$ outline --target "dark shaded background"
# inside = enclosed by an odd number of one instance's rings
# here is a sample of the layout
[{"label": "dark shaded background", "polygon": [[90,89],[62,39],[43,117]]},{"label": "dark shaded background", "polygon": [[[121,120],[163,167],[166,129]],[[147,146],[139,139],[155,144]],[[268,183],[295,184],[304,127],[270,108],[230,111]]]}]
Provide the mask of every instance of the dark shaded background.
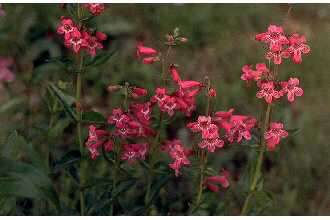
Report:
[{"label": "dark shaded background", "polygon": [[[273,193],[275,203],[262,212],[267,215],[330,215],[330,149],[329,138],[330,122],[329,118],[330,76],[329,72],[330,34],[330,6],[326,4],[152,4],[110,4],[104,14],[93,21],[99,30],[106,32],[110,37],[106,50],[116,49],[116,53],[108,62],[97,68],[90,68],[84,77],[84,104],[86,109],[99,111],[108,116],[112,107],[118,105],[119,100],[106,91],[106,85],[127,82],[152,89],[160,76],[159,66],[145,66],[133,59],[135,39],[144,39],[147,45],[162,49],[165,34],[177,27],[189,39],[188,43],[171,54],[170,61],[179,64],[182,73],[186,78],[201,80],[206,74],[210,76],[218,92],[216,110],[226,110],[233,106],[239,113],[259,116],[260,101],[255,98],[255,88],[247,88],[240,78],[242,65],[264,62],[262,45],[254,40],[255,34],[266,30],[269,24],[282,25],[287,33],[298,32],[305,35],[311,48],[311,53],[303,58],[303,64],[297,65],[287,61],[280,67],[280,74],[283,80],[292,75],[299,77],[305,94],[292,105],[285,103],[277,105],[274,110],[274,119],[284,121],[286,127],[291,129],[300,128],[296,135],[284,141],[277,152],[267,154],[264,170],[265,176],[264,188]],[[54,143],[41,134],[47,129],[49,114],[44,100],[46,80],[60,80],[66,88],[71,88],[72,73],[64,72],[59,63],[46,61],[52,58],[72,54],[63,47],[62,39],[54,33],[60,17],[66,13],[58,4],[4,4],[7,16],[0,18],[0,55],[14,57],[16,62],[14,70],[18,79],[0,91],[0,144],[5,147],[8,136],[15,130],[43,152],[46,144],[50,144],[56,158],[68,150],[75,148],[73,125],[65,126],[64,135],[59,135]],[[207,211],[199,214],[238,214],[242,203],[241,189],[237,179],[248,161],[248,150],[243,147],[231,147],[219,152],[212,162],[219,167],[226,166],[237,178],[228,192],[213,196]],[[159,202],[160,207],[166,207],[164,212],[179,214],[183,212],[182,201],[186,198],[180,194],[180,187],[185,188],[174,180],[173,185],[174,195]],[[76,194],[69,195],[73,187],[67,177],[55,176],[54,180],[65,204],[74,207]],[[183,123],[179,116],[169,129],[169,136],[179,136],[188,142]],[[42,214],[42,210],[34,210],[28,200],[21,200],[25,204],[16,203],[18,207],[22,207],[21,214]],[[96,176],[106,175],[107,169],[104,163],[99,162],[92,173]],[[0,199],[3,205],[0,213],[11,214],[11,203]]]}]

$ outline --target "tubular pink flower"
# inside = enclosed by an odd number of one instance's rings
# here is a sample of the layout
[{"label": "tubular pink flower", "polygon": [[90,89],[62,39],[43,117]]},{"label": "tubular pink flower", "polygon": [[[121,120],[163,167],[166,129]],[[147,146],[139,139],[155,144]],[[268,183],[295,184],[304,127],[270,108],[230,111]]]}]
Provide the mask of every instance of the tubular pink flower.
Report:
[{"label": "tubular pink flower", "polygon": [[63,16],[61,18],[61,22],[58,27],[57,29],[57,33],[61,35],[65,34],[64,35],[65,40],[69,39],[70,37],[70,33],[74,32],[75,31],[79,31],[76,25],[71,18],[67,18]]},{"label": "tubular pink flower", "polygon": [[103,46],[99,41],[97,37],[92,36],[87,32],[83,32],[82,35],[83,40],[82,42],[82,46],[86,49],[87,49],[88,52],[93,58],[96,54],[96,50],[98,49],[102,49],[103,47]]},{"label": "tubular pink flower", "polygon": [[310,48],[306,43],[306,39],[305,37],[295,33],[296,34],[292,34],[289,38],[290,45],[285,51],[287,55],[285,56],[291,56],[294,63],[298,64],[302,63],[302,54],[307,54],[310,52]]},{"label": "tubular pink flower", "polygon": [[146,143],[140,143],[138,144],[124,144],[123,147],[123,152],[121,158],[123,160],[125,160],[131,163],[137,160],[144,160],[148,150],[148,144]]},{"label": "tubular pink flower", "polygon": [[173,162],[169,164],[169,167],[175,171],[175,175],[178,176],[180,175],[180,170],[182,166],[186,166],[190,165],[190,161],[189,161],[188,157],[191,153],[190,150],[186,149],[182,144],[180,140],[176,139],[173,139],[175,140],[165,142],[165,145],[162,146],[161,149],[169,154],[170,157],[174,160]]},{"label": "tubular pink flower", "polygon": [[281,51],[282,50],[282,46],[285,45],[289,44],[289,42],[285,35],[284,34],[283,29],[281,26],[271,25],[268,28],[267,32],[261,33],[256,35],[255,39],[258,41],[260,41],[268,44],[269,46],[270,51],[275,52]]},{"label": "tubular pink flower", "polygon": [[132,94],[131,94],[133,98],[137,98],[142,97],[147,95],[147,90],[143,88],[134,87],[133,89],[132,87]]},{"label": "tubular pink flower", "polygon": [[176,81],[174,82],[179,83],[181,80],[180,76],[177,69],[175,65],[172,64],[170,67],[170,71],[173,81]]},{"label": "tubular pink flower", "polygon": [[288,132],[283,129],[284,127],[284,125],[282,123],[278,122],[272,122],[268,131],[265,132],[264,137],[265,138],[267,147],[269,151],[273,151],[280,142],[280,141],[282,138],[286,138],[288,136]]},{"label": "tubular pink flower", "polygon": [[294,102],[295,98],[295,96],[302,96],[304,92],[303,93],[303,89],[299,87],[299,79],[297,78],[291,78],[286,82],[281,82],[280,84],[282,88],[282,92],[283,94],[287,94],[287,98],[289,102]]},{"label": "tubular pink flower", "polygon": [[89,10],[89,11],[92,15],[97,16],[101,14],[102,14],[105,9],[105,5],[102,3],[88,3],[84,4],[84,7]]},{"label": "tubular pink flower", "polygon": [[279,91],[275,90],[275,85],[273,81],[269,81],[267,82],[262,82],[260,85],[260,90],[257,92],[256,97],[259,98],[264,98],[267,103],[270,104],[275,100],[281,97],[281,93]]},{"label": "tubular pink flower", "polygon": [[224,170],[223,171],[223,172],[216,176],[211,176],[206,178],[204,181],[203,185],[204,185],[210,190],[214,192],[218,192],[220,189],[219,185],[220,186],[223,188],[227,188],[230,186],[229,179],[229,175],[228,171]]},{"label": "tubular pink flower", "polygon": [[202,140],[198,145],[200,148],[205,149],[205,148],[210,152],[212,153],[215,152],[216,149],[221,148],[224,146],[224,141],[219,138],[214,138],[212,139],[202,139]]},{"label": "tubular pink flower", "polygon": [[113,141],[109,139],[110,137],[110,133],[104,130],[96,128],[94,125],[90,125],[89,128],[89,133],[88,138],[86,142],[86,147],[88,148],[90,155],[90,157],[94,160],[100,155],[99,150],[104,146],[106,151],[112,151],[113,147]]}]

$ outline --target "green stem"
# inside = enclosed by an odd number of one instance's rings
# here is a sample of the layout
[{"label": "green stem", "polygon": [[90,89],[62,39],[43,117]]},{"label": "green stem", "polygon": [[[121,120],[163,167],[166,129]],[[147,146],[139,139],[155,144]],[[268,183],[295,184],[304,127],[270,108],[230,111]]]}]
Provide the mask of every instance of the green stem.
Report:
[{"label": "green stem", "polygon": [[[159,128],[157,133],[151,146],[149,154],[149,172],[147,176],[147,188],[145,198],[145,205],[148,205],[150,202],[150,192],[153,180],[154,173],[154,169],[156,150],[157,143],[159,142],[160,137],[161,127],[163,119],[163,115],[160,111],[159,118]],[[165,57],[162,58],[162,80],[163,86],[166,86],[166,82],[167,72],[166,68],[167,66],[167,62],[171,50],[171,46],[168,46],[167,49]]]},{"label": "green stem", "polygon": [[[78,121],[77,122],[77,133],[79,145],[80,153],[83,159],[84,151],[82,135],[82,122],[81,124],[82,116],[81,94],[82,86],[82,77],[83,63],[84,59],[82,55],[78,53],[77,58],[77,62],[78,70],[77,68],[76,89],[76,109]],[[85,216],[85,206],[84,193],[83,189],[85,180],[84,166],[84,162],[82,158],[79,165],[80,181],[80,190],[79,194],[80,198],[80,212],[81,216]],[[79,21],[81,17],[81,8],[79,2],[77,5],[77,17]],[[79,27],[81,24],[81,22],[79,22]]]},{"label": "green stem", "polygon": [[[76,108],[78,120],[77,125],[77,133],[79,145],[80,152],[83,159],[84,152],[82,136],[82,131],[81,122],[82,118],[81,101],[81,96],[82,84],[81,73],[82,69],[83,57],[79,55],[79,68],[77,73],[76,86]],[[84,184],[84,177],[83,160],[81,160],[80,165],[79,171],[80,175],[80,210],[82,217],[85,213],[85,208],[84,193],[82,189],[82,188]]]},{"label": "green stem", "polygon": [[271,115],[271,104],[268,104],[267,107],[264,123],[261,136],[261,149],[258,156],[255,170],[252,181],[247,198],[245,200],[241,213],[241,215],[246,215],[248,210],[249,203],[252,196],[256,189],[258,181],[261,175],[261,171],[263,160],[264,154],[266,147],[266,142],[263,134],[266,132],[269,126]]},{"label": "green stem", "polygon": [[[192,214],[199,208],[201,201],[203,190],[204,174],[207,163],[208,157],[207,151],[202,149],[198,149],[200,157],[200,176],[198,186],[198,190],[195,203],[195,207],[191,210],[191,214]],[[211,82],[209,78],[210,77],[205,77],[206,85],[207,85],[206,90],[207,101],[205,111],[205,115],[209,116],[210,114],[210,110],[211,98],[208,94],[209,91],[211,87]]]},{"label": "green stem", "polygon": [[[113,179],[112,189],[111,193],[113,198],[113,194],[116,190],[117,181],[119,166],[120,168],[120,147],[115,144],[114,149],[115,147],[114,151],[115,155],[114,162],[113,176],[112,181]],[[110,211],[110,215],[113,215],[114,209],[114,201],[111,205]]]}]

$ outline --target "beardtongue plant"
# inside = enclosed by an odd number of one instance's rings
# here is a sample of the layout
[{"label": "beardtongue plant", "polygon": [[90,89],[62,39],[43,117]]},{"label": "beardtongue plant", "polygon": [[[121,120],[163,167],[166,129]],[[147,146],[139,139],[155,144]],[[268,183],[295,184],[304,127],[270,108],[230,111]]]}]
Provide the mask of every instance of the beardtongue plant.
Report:
[{"label": "beardtongue plant", "polygon": [[[92,162],[103,158],[110,164],[112,175],[112,185],[110,195],[111,205],[109,214],[117,214],[116,207],[118,194],[122,192],[120,183],[123,177],[137,181],[136,175],[132,175],[132,170],[143,168],[146,175],[138,178],[146,183],[143,190],[144,200],[144,207],[140,209],[144,214],[149,214],[159,190],[166,184],[171,175],[179,177],[188,169],[195,169],[196,175],[189,176],[194,184],[195,193],[189,204],[189,214],[194,214],[201,207],[203,192],[207,190],[216,193],[230,187],[230,173],[222,167],[212,168],[208,158],[216,157],[216,153],[233,144],[238,145],[252,142],[254,133],[258,135],[258,143],[256,147],[258,155],[255,162],[255,167],[248,193],[242,206],[241,215],[248,215],[252,196],[259,189],[258,185],[262,177],[262,166],[265,154],[270,153],[277,149],[282,139],[289,135],[283,123],[272,119],[272,106],[286,97],[290,104],[294,102],[296,97],[303,95],[303,91],[299,86],[299,79],[294,76],[285,81],[280,80],[279,67],[285,59],[290,59],[297,64],[302,63],[302,55],[310,52],[305,37],[295,33],[290,36],[286,36],[281,26],[269,25],[267,32],[256,35],[256,40],[266,44],[267,50],[265,57],[269,64],[243,65],[241,78],[247,85],[255,82],[258,89],[256,96],[264,105],[262,120],[257,120],[254,116],[238,114],[233,108],[226,110],[214,110],[214,101],[218,96],[210,77],[206,76],[201,80],[185,79],[178,65],[168,62],[172,50],[187,42],[187,38],[181,36],[177,28],[166,36],[165,49],[162,51],[146,46],[144,42],[137,41],[135,59],[143,65],[153,65],[161,67],[159,81],[152,92],[126,82],[121,85],[111,85],[106,89],[112,94],[124,94],[122,104],[112,109],[105,121],[91,122],[88,126],[88,137],[84,139],[82,132],[84,120],[83,105],[81,101],[82,79],[86,59],[93,59],[103,47],[107,37],[104,33],[95,31],[95,27],[89,27],[87,21],[92,17],[101,15],[105,8],[103,4],[78,4],[73,17],[61,17],[57,32],[62,37],[64,44],[76,56],[75,63],[76,107],[75,112],[69,112],[77,123],[77,137],[82,157],[87,151]],[[163,135],[167,123],[175,117],[185,118],[187,130],[194,136],[193,140],[199,140],[187,146],[177,137],[169,139]],[[89,162],[82,159],[80,165],[80,209],[81,215],[87,214],[85,206],[86,197],[85,192],[86,178],[84,170]],[[201,110],[197,109],[197,96],[206,99],[205,109]],[[196,111],[205,113],[196,117],[193,116]],[[161,165],[168,162],[167,167]]]}]

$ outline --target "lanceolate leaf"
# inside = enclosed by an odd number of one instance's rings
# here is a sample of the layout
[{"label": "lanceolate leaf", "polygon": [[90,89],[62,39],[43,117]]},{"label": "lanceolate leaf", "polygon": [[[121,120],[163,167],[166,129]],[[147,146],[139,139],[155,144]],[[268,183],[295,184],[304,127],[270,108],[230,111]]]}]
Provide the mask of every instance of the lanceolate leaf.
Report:
[{"label": "lanceolate leaf", "polygon": [[161,177],[153,184],[151,188],[150,195],[151,195],[149,200],[147,206],[151,205],[153,200],[157,197],[162,187],[169,181],[170,177],[170,175],[166,175]]},{"label": "lanceolate leaf", "polygon": [[72,150],[67,153],[59,160],[55,162],[54,168],[54,172],[57,172],[58,170],[66,168],[71,166],[80,161],[81,157],[80,151],[78,150]]},{"label": "lanceolate leaf", "polygon": [[82,120],[87,122],[94,123],[92,122],[97,123],[104,123],[106,122],[106,118],[101,114],[97,112],[92,111],[90,112],[84,112],[82,115]]},{"label": "lanceolate leaf", "polygon": [[26,142],[25,138],[18,134],[17,131],[13,131],[8,138],[6,143],[5,146],[0,153],[0,155],[14,160],[18,159],[18,157],[23,157],[30,161],[35,166],[43,169],[46,170],[44,166],[44,161],[40,154],[35,150],[31,144]]},{"label": "lanceolate leaf", "polygon": [[58,98],[60,102],[63,106],[65,110],[71,118],[75,121],[77,121],[77,117],[75,112],[73,108],[70,106],[72,105],[74,100],[70,97],[64,94],[60,89],[56,87],[53,83],[49,82],[48,85],[48,89]]},{"label": "lanceolate leaf", "polygon": [[0,157],[0,197],[11,196],[15,196],[28,198],[45,199],[49,201],[58,209],[60,208],[60,204],[55,190],[51,181],[46,174],[39,169],[32,165],[24,162],[12,160],[4,157]]},{"label": "lanceolate leaf", "polygon": [[105,63],[115,54],[116,50],[112,50],[114,51],[106,52],[101,52],[85,64],[87,66],[95,66],[100,65]]},{"label": "lanceolate leaf", "polygon": [[112,197],[111,197],[108,199],[100,201],[90,208],[89,213],[90,214],[94,214],[92,213],[96,212],[104,207],[113,203],[118,196],[122,193],[126,191],[136,183],[136,180],[134,179],[128,179],[130,180],[125,180],[118,183],[115,189],[115,190],[112,191]]}]

